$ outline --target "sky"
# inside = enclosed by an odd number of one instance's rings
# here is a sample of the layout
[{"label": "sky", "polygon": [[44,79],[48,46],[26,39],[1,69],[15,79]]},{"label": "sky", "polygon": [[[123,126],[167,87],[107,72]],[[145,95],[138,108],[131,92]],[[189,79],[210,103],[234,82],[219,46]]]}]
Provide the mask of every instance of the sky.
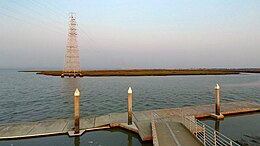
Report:
[{"label": "sky", "polygon": [[10,0],[0,0],[0,68],[53,69],[63,69],[67,40],[69,17],[69,12],[75,12],[78,26],[78,42],[80,53],[81,69],[162,69],[217,68],[260,68],[260,0],[108,0]]}]

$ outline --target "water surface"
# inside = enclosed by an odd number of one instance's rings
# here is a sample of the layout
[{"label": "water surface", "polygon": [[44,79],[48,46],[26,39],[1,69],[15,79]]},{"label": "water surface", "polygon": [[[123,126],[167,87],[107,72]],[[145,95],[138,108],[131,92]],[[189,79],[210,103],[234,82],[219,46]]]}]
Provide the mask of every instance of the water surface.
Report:
[{"label": "water surface", "polygon": [[30,145],[39,146],[152,146],[152,141],[145,142],[141,142],[141,140],[137,134],[121,129],[117,128],[111,128],[113,129],[98,131],[92,132],[88,132],[84,134],[80,137],[68,137],[67,135],[63,135],[46,137],[35,138],[25,139],[12,140],[0,141],[0,145],[3,146],[26,146]]},{"label": "water surface", "polygon": [[203,123],[205,123],[226,136],[234,140],[243,146],[259,146],[260,144],[260,112],[256,112],[258,113],[239,115],[231,116],[227,116],[222,120],[203,120]]},{"label": "water surface", "polygon": [[[215,84],[219,83],[221,87],[221,102],[246,101],[254,101],[260,103],[260,74],[225,75],[179,76],[160,76],[138,77],[98,77],[68,78],[63,78],[50,76],[38,75],[34,73],[21,73],[14,70],[0,70],[0,123],[16,123],[56,119],[68,119],[73,117],[73,95],[76,88],[79,88],[81,95],[81,117],[92,115],[102,115],[110,113],[127,112],[127,90],[130,85],[133,90],[133,111],[147,110],[152,109],[170,108],[194,105],[210,104],[215,103]],[[250,131],[254,134],[254,128]],[[260,125],[257,125],[259,130]],[[249,126],[249,124],[244,124]]]}]

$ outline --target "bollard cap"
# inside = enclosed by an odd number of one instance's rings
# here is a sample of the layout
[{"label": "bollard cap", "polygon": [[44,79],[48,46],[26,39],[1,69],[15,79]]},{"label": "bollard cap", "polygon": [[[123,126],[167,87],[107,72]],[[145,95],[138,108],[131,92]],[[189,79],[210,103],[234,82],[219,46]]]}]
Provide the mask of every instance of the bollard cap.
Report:
[{"label": "bollard cap", "polygon": [[80,96],[80,90],[79,92],[78,87],[74,93],[74,96]]},{"label": "bollard cap", "polygon": [[219,84],[216,84],[215,89],[217,90],[221,89],[220,88]]},{"label": "bollard cap", "polygon": [[130,94],[132,94],[132,90],[131,87],[129,87],[128,92]]}]

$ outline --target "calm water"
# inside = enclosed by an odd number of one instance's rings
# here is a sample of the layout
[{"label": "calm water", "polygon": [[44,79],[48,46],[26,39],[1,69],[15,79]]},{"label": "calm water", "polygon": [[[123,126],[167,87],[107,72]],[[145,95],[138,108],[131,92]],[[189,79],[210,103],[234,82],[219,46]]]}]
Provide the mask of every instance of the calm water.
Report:
[{"label": "calm water", "polygon": [[202,121],[213,128],[218,131],[224,134],[228,137],[234,140],[240,144],[244,146],[249,146],[247,145],[254,146],[260,146],[260,112],[257,113],[244,115],[238,115],[230,117],[225,117],[225,119],[220,121],[210,120]]},{"label": "calm water", "polygon": [[153,109],[178,107],[190,105],[210,104],[215,102],[215,92],[214,87],[217,82],[221,87],[221,102],[240,101],[254,101],[260,103],[260,74],[254,74],[232,75],[224,76],[220,75],[216,76],[177,76],[155,77],[99,77],[69,78],[64,78],[39,75],[35,75],[35,73],[19,73],[14,70],[0,70],[0,123],[11,123],[33,121],[56,119],[65,119],[73,117],[73,93],[77,87],[81,92],[81,116],[100,115],[116,112],[127,112],[127,90],[130,85],[133,90],[133,111]]},{"label": "calm water", "polygon": [[152,142],[151,141],[147,142],[141,142],[141,140],[138,135],[119,128],[115,128],[113,129],[105,130],[92,132],[88,132],[84,134],[80,137],[68,137],[67,135],[63,135],[48,137],[44,137],[27,139],[23,139],[4,141],[0,141],[0,145],[3,146],[31,146],[29,145],[36,146],[34,145],[41,146],[152,146]]}]

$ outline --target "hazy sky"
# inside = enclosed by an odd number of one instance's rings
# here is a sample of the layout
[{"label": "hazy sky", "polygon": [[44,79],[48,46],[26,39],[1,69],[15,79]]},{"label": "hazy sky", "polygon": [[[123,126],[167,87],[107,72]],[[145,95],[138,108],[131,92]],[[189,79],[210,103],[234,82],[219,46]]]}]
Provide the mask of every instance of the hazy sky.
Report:
[{"label": "hazy sky", "polygon": [[0,0],[0,68],[52,68],[63,69],[64,58],[67,40],[69,12],[76,12],[78,26],[80,55],[81,59],[81,65],[83,69],[107,69],[158,68],[215,68],[260,67],[260,0],[150,0],[43,0]]}]

